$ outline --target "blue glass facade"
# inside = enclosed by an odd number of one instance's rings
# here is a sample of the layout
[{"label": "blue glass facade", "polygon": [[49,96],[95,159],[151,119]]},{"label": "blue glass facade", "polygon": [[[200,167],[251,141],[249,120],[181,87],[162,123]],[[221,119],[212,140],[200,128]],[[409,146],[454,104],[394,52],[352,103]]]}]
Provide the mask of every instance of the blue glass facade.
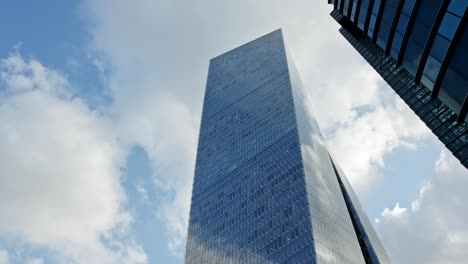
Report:
[{"label": "blue glass facade", "polygon": [[324,145],[320,131],[310,112],[308,101],[293,63],[288,57],[284,45],[281,30],[277,30],[211,60],[204,101],[192,197],[185,263],[196,263],[390,263],[375,233],[353,194],[348,194],[349,185],[344,186],[341,182],[344,177],[330,157]]},{"label": "blue glass facade", "polygon": [[329,1],[334,5],[334,9],[330,15],[342,25],[341,33],[408,104],[459,160],[468,169],[468,134],[467,130],[468,96],[468,0],[361,0],[359,16],[351,16],[333,0]]}]

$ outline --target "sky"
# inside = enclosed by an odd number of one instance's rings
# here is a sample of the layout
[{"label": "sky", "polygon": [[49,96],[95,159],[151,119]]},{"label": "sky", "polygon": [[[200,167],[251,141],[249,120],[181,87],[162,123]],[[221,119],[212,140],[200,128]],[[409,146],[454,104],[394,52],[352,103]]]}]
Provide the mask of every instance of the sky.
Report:
[{"label": "sky", "polygon": [[278,28],[282,28],[287,48],[296,64],[311,102],[311,108],[325,135],[328,147],[347,175],[394,263],[463,263],[468,257],[468,207],[467,200],[468,173],[451,154],[346,41],[338,32],[338,25],[329,15],[331,8],[325,1],[295,0],[180,1],[158,0],[45,0],[41,1],[3,0],[0,14],[0,156],[0,263],[183,263],[198,133],[209,59]]}]

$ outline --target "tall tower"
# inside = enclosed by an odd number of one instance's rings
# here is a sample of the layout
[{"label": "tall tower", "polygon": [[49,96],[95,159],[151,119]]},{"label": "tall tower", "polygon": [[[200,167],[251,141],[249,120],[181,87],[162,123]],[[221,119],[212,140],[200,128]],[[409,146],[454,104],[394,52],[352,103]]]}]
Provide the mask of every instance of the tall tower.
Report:
[{"label": "tall tower", "polygon": [[468,169],[468,44],[468,0],[328,0],[334,7],[331,15],[342,27],[339,31],[350,43],[369,63],[459,160]]},{"label": "tall tower", "polygon": [[309,104],[292,61],[287,57],[281,30],[277,30],[211,60],[204,101],[195,172],[185,262],[189,264],[198,263],[390,263],[388,258],[377,236],[345,177],[324,146],[322,135],[314,119],[310,113]]}]

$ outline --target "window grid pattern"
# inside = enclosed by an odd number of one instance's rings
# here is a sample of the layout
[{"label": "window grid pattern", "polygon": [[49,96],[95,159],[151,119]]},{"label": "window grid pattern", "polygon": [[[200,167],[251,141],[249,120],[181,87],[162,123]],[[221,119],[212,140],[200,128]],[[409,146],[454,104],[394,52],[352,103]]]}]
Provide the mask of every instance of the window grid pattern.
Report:
[{"label": "window grid pattern", "polygon": [[373,37],[375,25],[376,23],[377,14],[378,14],[381,3],[381,0],[374,0],[374,2],[371,14],[368,30],[367,35],[371,38]]},{"label": "window grid pattern", "polygon": [[[422,77],[421,82],[425,84],[428,88],[432,89],[439,73],[442,62],[443,62],[450,44],[459,25],[461,20],[460,9],[466,9],[466,5],[468,4],[468,1],[464,0],[453,0],[450,4],[444,16],[440,26],[439,26],[437,34],[432,44],[431,49],[424,68]],[[465,6],[459,6],[464,2]],[[463,97],[464,100],[464,94]]]},{"label": "window grid pattern", "polygon": [[346,16],[348,16],[349,7],[350,3],[352,3],[353,0],[344,0],[343,13]]},{"label": "window grid pattern", "polygon": [[399,18],[394,36],[390,52],[390,54],[393,58],[398,59],[398,54],[399,54],[403,39],[403,37],[406,31],[408,25],[409,19],[413,10],[415,4],[415,0],[406,0],[403,5],[402,11]]},{"label": "window grid pattern", "polygon": [[431,90],[421,83],[416,83],[413,75],[402,66],[398,66],[396,60],[389,56],[383,56],[383,50],[372,42],[369,38],[365,37],[358,39],[354,37],[346,30],[341,27],[340,32],[348,41],[371,65],[383,78],[389,85],[408,105],[459,160],[464,166],[468,168],[468,127],[466,122],[456,122],[456,113],[445,102],[438,98],[431,98]]},{"label": "window grid pattern", "polygon": [[385,49],[387,42],[389,38],[390,29],[392,25],[394,16],[395,16],[395,13],[399,0],[386,0],[379,28],[377,40],[377,44],[381,47]]},{"label": "window grid pattern", "polygon": [[353,0],[352,6],[351,17],[350,15],[350,20],[354,22],[355,19],[354,19],[356,15],[357,6],[358,2],[358,0]]},{"label": "window grid pattern", "polygon": [[458,112],[461,108],[464,101],[468,94],[468,30],[467,22],[465,21],[464,25],[461,25],[460,20],[463,12],[467,12],[468,0],[453,0],[449,6],[446,14],[439,30],[440,34],[451,41],[458,27],[460,27],[460,36],[456,44],[455,49],[448,63],[448,67],[443,78],[440,88],[439,97],[443,98],[446,103],[452,106]]},{"label": "window grid pattern", "polygon": [[363,32],[364,30],[365,24],[367,16],[367,12],[370,4],[370,0],[362,0],[359,15],[358,22],[358,26]]},{"label": "window grid pattern", "polygon": [[283,48],[281,32],[277,31],[272,33],[213,59],[210,64],[201,125],[193,189],[185,263],[315,263],[315,254],[301,157],[286,59]]},{"label": "window grid pattern", "polygon": [[351,219],[334,173],[317,124],[310,114],[305,94],[294,66],[287,58],[281,32],[278,30],[213,59],[210,64],[202,116],[192,196],[185,263],[324,263],[328,264],[343,263],[365,263]]},{"label": "window grid pattern", "polygon": [[420,1],[419,7],[416,15],[414,24],[409,34],[408,43],[403,59],[403,64],[408,71],[415,76],[416,71],[421,59],[424,48],[429,36],[431,30],[439,9],[442,3],[442,0],[427,0],[425,1]]},{"label": "window grid pattern", "polygon": [[345,201],[340,189],[330,161],[328,152],[324,146],[323,139],[319,128],[310,110],[310,102],[304,90],[294,65],[290,60],[289,65],[295,109],[297,124],[303,159],[306,186],[310,212],[314,236],[314,242],[316,253],[318,263],[365,263],[356,234],[351,219],[347,210]]}]

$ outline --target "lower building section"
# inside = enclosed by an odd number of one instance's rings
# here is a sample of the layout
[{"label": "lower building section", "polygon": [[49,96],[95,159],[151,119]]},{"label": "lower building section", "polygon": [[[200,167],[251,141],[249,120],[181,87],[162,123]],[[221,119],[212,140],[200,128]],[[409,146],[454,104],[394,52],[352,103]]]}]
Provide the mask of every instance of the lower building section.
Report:
[{"label": "lower building section", "polygon": [[371,224],[350,184],[340,167],[336,165],[332,158],[330,157],[340,188],[346,203],[347,208],[352,220],[354,229],[356,234],[366,263],[378,263],[382,264],[391,263],[389,258],[381,242]]}]

